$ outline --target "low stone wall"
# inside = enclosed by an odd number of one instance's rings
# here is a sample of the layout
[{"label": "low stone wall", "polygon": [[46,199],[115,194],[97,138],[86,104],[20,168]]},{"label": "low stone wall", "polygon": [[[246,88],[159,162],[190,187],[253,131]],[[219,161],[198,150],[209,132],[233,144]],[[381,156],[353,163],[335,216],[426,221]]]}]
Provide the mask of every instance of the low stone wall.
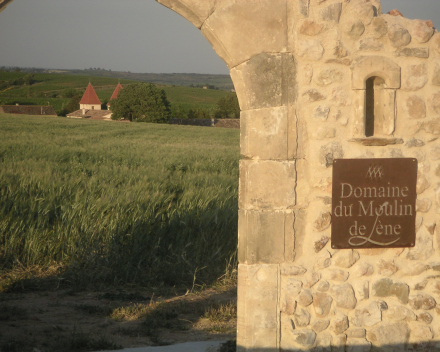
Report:
[{"label": "low stone wall", "polygon": [[180,119],[174,118],[170,120],[170,124],[183,125],[202,126],[209,127],[213,127],[236,128],[240,129],[240,119]]}]

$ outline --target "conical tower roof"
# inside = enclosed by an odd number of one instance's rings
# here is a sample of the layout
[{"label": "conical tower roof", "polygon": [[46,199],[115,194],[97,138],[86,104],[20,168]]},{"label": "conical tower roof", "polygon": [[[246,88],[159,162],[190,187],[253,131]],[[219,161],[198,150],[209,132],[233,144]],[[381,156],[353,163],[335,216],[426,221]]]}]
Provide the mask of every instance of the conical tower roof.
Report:
[{"label": "conical tower roof", "polygon": [[115,99],[118,97],[120,90],[124,89],[123,88],[122,86],[118,81],[118,84],[115,89],[110,99],[110,100]]},{"label": "conical tower roof", "polygon": [[98,97],[91,83],[89,83],[85,92],[80,102],[80,104],[97,104],[101,105],[101,102]]}]

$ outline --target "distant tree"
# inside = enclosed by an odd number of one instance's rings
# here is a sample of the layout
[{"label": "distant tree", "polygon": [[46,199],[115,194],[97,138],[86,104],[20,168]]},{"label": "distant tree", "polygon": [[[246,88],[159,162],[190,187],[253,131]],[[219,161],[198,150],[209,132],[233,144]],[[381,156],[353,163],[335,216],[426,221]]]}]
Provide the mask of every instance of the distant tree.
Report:
[{"label": "distant tree", "polygon": [[211,117],[210,113],[209,111],[205,109],[200,107],[195,106],[189,110],[187,116],[190,119],[210,119]]},{"label": "distant tree", "polygon": [[170,104],[166,97],[165,91],[150,83],[137,83],[135,84],[129,85],[119,92],[118,98],[111,100],[112,119],[129,119],[130,121],[164,123],[167,123],[170,117]]},{"label": "distant tree", "polygon": [[34,82],[34,75],[31,73],[28,74],[23,77],[24,84],[29,86],[33,84]]},{"label": "distant tree", "polygon": [[16,67],[14,70],[14,72],[18,73],[22,71],[21,70],[19,67]]},{"label": "distant tree", "polygon": [[63,89],[62,96],[65,98],[72,98],[78,94],[78,91],[76,89],[72,88],[68,88],[64,90]]},{"label": "distant tree", "polygon": [[219,99],[217,103],[217,108],[215,112],[215,118],[236,118],[236,119],[240,118],[240,109],[238,99],[236,93],[231,93],[226,96]]}]

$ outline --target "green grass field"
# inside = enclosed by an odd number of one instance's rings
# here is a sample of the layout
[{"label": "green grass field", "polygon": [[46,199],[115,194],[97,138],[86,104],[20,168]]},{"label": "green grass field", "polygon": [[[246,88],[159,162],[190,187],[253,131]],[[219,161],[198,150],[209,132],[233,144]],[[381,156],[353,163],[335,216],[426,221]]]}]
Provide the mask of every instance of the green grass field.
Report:
[{"label": "green grass field", "polygon": [[[90,81],[93,85],[98,96],[102,102],[109,100],[118,82],[118,79],[107,77],[90,77],[78,75],[53,74],[43,73],[36,73],[33,78],[35,82],[30,86],[13,86],[6,89],[0,90],[0,105],[14,105],[18,103],[22,105],[52,105],[56,111],[60,111],[71,99],[63,97],[63,92],[69,88],[73,88],[82,94]],[[175,110],[180,110],[187,111],[196,107],[212,111],[216,108],[217,101],[229,93],[223,90],[207,90],[199,88],[195,88],[179,86],[164,85],[159,87],[165,90],[168,99]],[[0,71],[0,83],[17,79],[26,76],[26,73],[8,72]],[[127,84],[139,82],[138,81],[121,79],[120,82],[123,86]]]},{"label": "green grass field", "polygon": [[234,265],[237,239],[237,216],[239,141],[239,130],[232,129],[117,122],[77,120],[62,118],[46,118],[2,114],[0,118],[0,239],[0,277],[17,268],[62,266],[64,281],[76,285],[99,284],[177,285],[193,283],[194,275],[203,282],[210,282],[224,273],[228,264]]}]

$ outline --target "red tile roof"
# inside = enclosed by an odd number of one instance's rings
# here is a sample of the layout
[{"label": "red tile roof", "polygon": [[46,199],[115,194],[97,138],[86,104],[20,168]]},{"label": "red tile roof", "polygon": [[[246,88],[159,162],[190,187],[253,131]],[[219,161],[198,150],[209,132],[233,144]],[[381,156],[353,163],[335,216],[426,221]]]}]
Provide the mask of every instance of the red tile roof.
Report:
[{"label": "red tile roof", "polygon": [[115,99],[118,97],[120,90],[124,89],[123,88],[121,84],[119,82],[115,89],[110,99],[110,100]]},{"label": "red tile roof", "polygon": [[97,104],[101,105],[101,102],[98,97],[91,83],[89,83],[85,92],[80,102],[80,104]]}]

